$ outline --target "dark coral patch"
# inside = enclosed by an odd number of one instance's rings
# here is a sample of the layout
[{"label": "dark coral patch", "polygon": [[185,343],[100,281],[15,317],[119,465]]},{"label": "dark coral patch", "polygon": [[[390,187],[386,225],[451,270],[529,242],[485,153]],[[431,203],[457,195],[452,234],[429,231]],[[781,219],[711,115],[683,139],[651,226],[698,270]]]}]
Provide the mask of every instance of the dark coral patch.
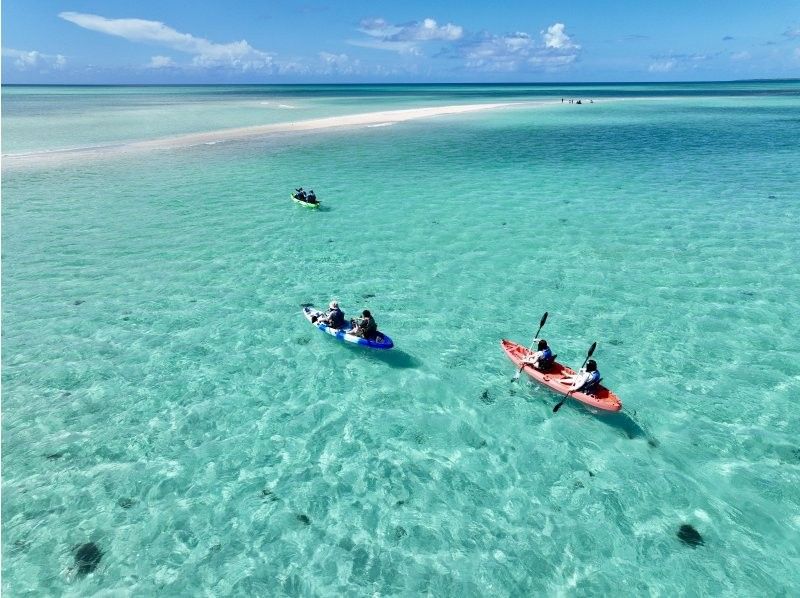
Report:
[{"label": "dark coral patch", "polygon": [[307,515],[303,514],[297,514],[296,517],[297,520],[305,525],[309,525],[311,524],[311,520],[310,519]]},{"label": "dark coral patch", "polygon": [[682,524],[677,533],[679,540],[685,544],[694,548],[701,545],[704,545],[704,541],[702,536],[691,524]]},{"label": "dark coral patch", "polygon": [[82,577],[94,571],[102,558],[102,551],[93,541],[80,545],[75,554],[75,563],[78,575]]},{"label": "dark coral patch", "polygon": [[126,497],[121,497],[117,502],[118,506],[119,506],[124,509],[129,509],[134,505],[136,501],[134,499]]}]

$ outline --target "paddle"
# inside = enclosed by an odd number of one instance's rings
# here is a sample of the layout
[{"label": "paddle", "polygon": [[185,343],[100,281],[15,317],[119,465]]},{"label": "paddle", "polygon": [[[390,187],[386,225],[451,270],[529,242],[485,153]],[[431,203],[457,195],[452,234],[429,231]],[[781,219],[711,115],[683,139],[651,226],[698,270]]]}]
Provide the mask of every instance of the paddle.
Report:
[{"label": "paddle", "polygon": [[[548,312],[545,312],[540,321],[539,328],[533,338],[533,340],[528,350],[528,354],[530,353],[535,342],[542,328],[545,324],[548,316]],[[519,371],[515,375],[512,379],[512,382],[518,380],[520,376],[525,364],[523,363],[520,367]]]},{"label": "paddle", "polygon": [[[583,368],[589,359],[592,355],[596,347],[597,343],[593,342],[582,365],[580,369],[584,369]],[[553,413],[557,413],[566,400],[575,389],[571,389],[567,394],[566,398],[557,404],[553,409]]]}]

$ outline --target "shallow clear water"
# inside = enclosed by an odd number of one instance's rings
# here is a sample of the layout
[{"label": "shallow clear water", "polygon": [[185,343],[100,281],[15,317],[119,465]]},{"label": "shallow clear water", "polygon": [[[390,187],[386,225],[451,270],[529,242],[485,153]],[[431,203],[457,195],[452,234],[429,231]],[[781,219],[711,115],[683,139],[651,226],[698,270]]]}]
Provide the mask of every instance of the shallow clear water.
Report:
[{"label": "shallow clear water", "polygon": [[[800,99],[795,84],[770,84],[762,94],[719,85],[687,96],[495,111],[368,128],[278,136],[45,169],[3,171],[3,505],[3,590],[10,595],[185,594],[391,595],[674,594],[792,595],[800,583],[800,420],[795,409],[800,382],[797,352],[799,299]],[[527,343],[545,309],[551,314],[543,333],[564,363],[579,365],[592,341],[604,380],[624,400],[621,415],[595,414],[572,402],[553,415],[559,398],[525,380],[511,384],[514,369],[498,347],[501,337]],[[309,327],[299,311],[302,303],[324,304],[335,296],[349,315],[367,307],[398,346],[389,353],[368,352],[345,346]],[[376,110],[389,101],[357,89],[339,103],[307,92],[316,114]],[[36,137],[18,119],[38,120],[5,97],[3,128],[20,141]],[[503,87],[467,98],[423,88],[419,104],[497,101]],[[91,541],[104,553],[95,571],[77,575],[75,546]],[[324,208],[313,212],[289,202],[288,191],[300,184],[317,189]],[[252,118],[210,98],[211,130]],[[157,110],[177,113],[199,89],[169,93]],[[705,545],[690,547],[675,536],[683,523],[700,531]],[[398,107],[413,105],[413,86],[389,102]],[[142,134],[121,124],[115,140]],[[105,119],[121,100],[108,91]]]}]

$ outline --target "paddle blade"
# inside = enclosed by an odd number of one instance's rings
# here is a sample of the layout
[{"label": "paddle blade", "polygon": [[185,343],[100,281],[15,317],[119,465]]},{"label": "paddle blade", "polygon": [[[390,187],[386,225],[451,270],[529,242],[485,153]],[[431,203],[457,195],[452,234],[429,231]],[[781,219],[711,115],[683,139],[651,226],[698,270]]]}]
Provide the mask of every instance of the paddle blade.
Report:
[{"label": "paddle blade", "polygon": [[565,401],[566,400],[562,400],[562,401],[555,405],[555,406],[553,409],[553,413],[557,413],[560,408],[561,408]]},{"label": "paddle blade", "polygon": [[594,342],[593,343],[590,348],[587,355],[587,359],[592,356],[597,344],[598,343]]},{"label": "paddle blade", "polygon": [[545,324],[548,316],[548,312],[545,312],[541,319],[540,324],[540,330]]}]

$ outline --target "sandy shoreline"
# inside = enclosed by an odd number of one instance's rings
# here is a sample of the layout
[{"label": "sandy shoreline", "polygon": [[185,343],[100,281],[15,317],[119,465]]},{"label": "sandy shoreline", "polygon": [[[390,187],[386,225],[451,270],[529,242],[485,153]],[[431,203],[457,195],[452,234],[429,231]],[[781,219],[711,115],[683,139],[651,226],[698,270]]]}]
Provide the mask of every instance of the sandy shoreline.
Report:
[{"label": "sandy shoreline", "polygon": [[163,138],[104,146],[3,155],[3,169],[26,166],[54,166],[72,161],[115,156],[129,153],[160,149],[174,149],[228,141],[233,141],[278,134],[364,126],[369,127],[384,127],[391,124],[432,117],[463,114],[480,111],[519,106],[530,106],[557,104],[556,100],[555,101],[513,102],[457,105],[382,111],[313,119],[302,121],[243,127],[179,135]]}]

